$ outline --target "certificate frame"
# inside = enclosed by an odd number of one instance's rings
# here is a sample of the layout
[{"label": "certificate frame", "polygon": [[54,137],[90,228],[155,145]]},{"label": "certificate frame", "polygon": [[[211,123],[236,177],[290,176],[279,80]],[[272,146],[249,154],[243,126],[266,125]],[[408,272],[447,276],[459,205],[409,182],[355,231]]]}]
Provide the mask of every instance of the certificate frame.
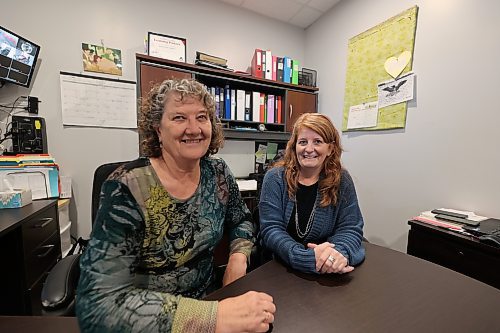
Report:
[{"label": "certificate frame", "polygon": [[152,32],[148,32],[148,55],[165,59],[181,62],[186,62],[187,54],[187,42],[186,38],[179,37],[157,33]]}]

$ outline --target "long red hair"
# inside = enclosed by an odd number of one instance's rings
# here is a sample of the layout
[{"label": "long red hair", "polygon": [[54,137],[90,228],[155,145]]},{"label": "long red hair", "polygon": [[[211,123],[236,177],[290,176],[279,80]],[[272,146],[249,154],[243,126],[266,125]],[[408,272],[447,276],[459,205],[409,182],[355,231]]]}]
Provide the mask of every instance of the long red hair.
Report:
[{"label": "long red hair", "polygon": [[342,168],[341,161],[342,148],[340,142],[340,137],[339,133],[331,121],[327,116],[317,113],[303,113],[297,120],[294,125],[290,140],[288,141],[285,154],[283,159],[277,162],[272,166],[283,166],[285,170],[285,176],[288,187],[288,193],[291,198],[295,198],[298,185],[300,166],[296,154],[296,146],[298,138],[298,134],[303,128],[307,128],[319,134],[327,144],[330,144],[332,148],[332,153],[325,159],[321,173],[319,186],[319,190],[321,197],[320,206],[323,207],[337,203]]}]

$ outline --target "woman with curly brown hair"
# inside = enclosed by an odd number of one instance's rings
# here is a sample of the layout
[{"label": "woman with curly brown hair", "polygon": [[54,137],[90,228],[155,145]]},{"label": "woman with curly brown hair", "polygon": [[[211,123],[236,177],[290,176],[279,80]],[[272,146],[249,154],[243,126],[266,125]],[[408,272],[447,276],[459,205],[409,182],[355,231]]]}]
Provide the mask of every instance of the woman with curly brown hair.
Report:
[{"label": "woman with curly brown hair", "polygon": [[264,246],[293,268],[307,273],[346,273],[354,270],[353,266],[359,264],[364,258],[364,249],[362,245],[364,223],[357,199],[354,184],[347,170],[342,168],[340,159],[342,151],[339,134],[328,117],[317,113],[305,113],[297,119],[283,159],[275,164],[265,175],[259,205],[262,241]]},{"label": "woman with curly brown hair", "polygon": [[214,250],[225,231],[229,234],[230,254],[223,281],[224,286],[245,275],[254,237],[250,213],[241,198],[235,179],[224,161],[211,155],[217,152],[223,141],[221,126],[215,116],[214,100],[203,85],[194,80],[167,80],[153,88],[142,104],[139,125],[143,155],[147,156],[121,166],[102,184],[100,204],[90,241],[80,260],[81,271],[76,310],[82,332],[266,332],[274,319],[275,306],[272,297],[264,293],[252,292],[218,301],[198,300],[214,288]]}]

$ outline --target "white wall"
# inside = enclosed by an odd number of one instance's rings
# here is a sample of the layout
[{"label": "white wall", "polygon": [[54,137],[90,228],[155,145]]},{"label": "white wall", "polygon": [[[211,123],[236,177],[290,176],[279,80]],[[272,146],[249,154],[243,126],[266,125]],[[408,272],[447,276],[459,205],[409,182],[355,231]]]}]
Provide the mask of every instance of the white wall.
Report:
[{"label": "white wall", "polygon": [[[124,65],[122,80],[136,80],[135,54],[144,52],[143,40],[148,31],[157,32],[187,38],[188,62],[193,64],[196,50],[227,58],[229,66],[238,70],[246,70],[250,63],[255,48],[271,49],[277,54],[288,55],[303,61],[305,34],[303,30],[218,2],[207,0],[157,0],[135,1],[130,0],[42,1],[2,1],[0,16],[1,25],[41,45],[39,70],[30,90],[6,84],[0,91],[0,103],[5,104],[11,102],[19,95],[37,96],[41,100],[39,116],[46,118],[49,147],[49,151],[60,165],[63,174],[71,176],[73,181],[73,196],[71,208],[73,224],[79,227],[73,232],[85,237],[90,231],[90,207],[92,175],[96,167],[102,163],[135,158],[138,154],[138,137],[136,131],[119,129],[63,127],[61,117],[59,71],[82,73],[81,42],[101,44],[101,40],[109,47],[121,49]],[[228,142],[221,155],[229,160],[238,161],[243,151],[253,152],[252,144]],[[248,162],[232,166],[235,175],[246,175],[248,167]],[[5,122],[5,115],[0,113],[0,121]],[[5,124],[0,122],[0,128],[5,129]]]},{"label": "white wall", "polygon": [[349,132],[342,135],[344,150],[343,161],[355,180],[359,199],[365,219],[365,231],[368,239],[374,243],[405,251],[407,241],[408,219],[422,211],[440,207],[447,207],[473,211],[484,216],[500,216],[500,132],[498,128],[500,121],[500,110],[498,106],[500,67],[500,44],[498,40],[500,2],[492,0],[478,2],[467,0],[376,0],[343,0],[306,31],[306,61],[308,66],[318,70],[320,112],[329,115],[341,127],[346,71],[348,39],[415,5],[419,7],[413,66],[417,79],[417,99],[409,106],[405,129],[374,132]]}]

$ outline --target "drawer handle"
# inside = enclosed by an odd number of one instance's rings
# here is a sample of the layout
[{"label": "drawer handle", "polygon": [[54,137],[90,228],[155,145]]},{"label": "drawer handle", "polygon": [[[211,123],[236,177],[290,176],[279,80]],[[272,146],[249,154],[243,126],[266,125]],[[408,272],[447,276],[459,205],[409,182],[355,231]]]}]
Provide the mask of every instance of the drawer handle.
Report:
[{"label": "drawer handle", "polygon": [[55,245],[53,244],[49,244],[51,245],[47,245],[40,247],[43,248],[48,248],[45,250],[46,251],[40,254],[37,254],[37,257],[40,258],[46,257],[55,247]]},{"label": "drawer handle", "polygon": [[39,220],[43,223],[36,224],[32,227],[35,228],[43,228],[47,225],[51,223],[53,220],[53,218],[51,217],[46,217],[48,218],[43,218]]},{"label": "drawer handle", "polygon": [[290,104],[289,109],[290,110],[289,113],[289,119],[291,119],[293,114],[293,106],[294,105]]}]

